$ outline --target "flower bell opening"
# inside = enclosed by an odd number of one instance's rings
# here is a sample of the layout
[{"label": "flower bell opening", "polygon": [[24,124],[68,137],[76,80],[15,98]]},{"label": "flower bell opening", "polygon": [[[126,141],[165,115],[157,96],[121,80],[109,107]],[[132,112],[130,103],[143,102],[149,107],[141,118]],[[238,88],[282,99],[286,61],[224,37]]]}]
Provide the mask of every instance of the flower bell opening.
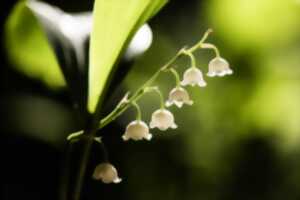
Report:
[{"label": "flower bell opening", "polygon": [[156,110],[152,115],[150,124],[150,128],[157,128],[163,131],[167,130],[169,128],[175,129],[178,127],[175,123],[174,121],[174,117],[172,113],[169,110],[165,109],[158,109],[160,110]]},{"label": "flower bell opening", "polygon": [[184,105],[182,104],[192,105],[193,103],[193,102],[190,98],[189,94],[188,93],[184,88],[180,87],[175,87],[177,88],[172,89],[169,94],[169,98],[166,103],[167,108],[168,107],[173,105],[174,104],[178,107],[180,108]]},{"label": "flower bell opening", "polygon": [[234,72],[230,69],[229,63],[224,59],[220,57],[216,57],[210,61],[209,64],[209,70],[206,76],[213,77],[217,76],[222,77],[226,75],[230,75]]},{"label": "flower bell opening", "polygon": [[119,183],[123,180],[120,178],[119,179],[118,173],[115,167],[111,164],[107,162],[97,165],[96,167],[93,174],[93,178],[96,180],[101,180],[102,182],[107,184],[112,183]]},{"label": "flower bell opening", "polygon": [[149,133],[149,129],[146,123],[142,121],[138,120],[132,121],[134,122],[129,123],[123,136],[122,137],[123,140],[126,141],[130,139],[135,140],[135,141],[144,139],[150,141],[152,137],[152,135],[153,134]]},{"label": "flower bell opening", "polygon": [[184,72],[183,79],[183,81],[181,83],[182,86],[186,86],[189,85],[193,86],[198,85],[200,87],[205,87],[207,84],[203,78],[203,74],[202,74],[201,70],[195,67],[192,67],[188,69]]}]

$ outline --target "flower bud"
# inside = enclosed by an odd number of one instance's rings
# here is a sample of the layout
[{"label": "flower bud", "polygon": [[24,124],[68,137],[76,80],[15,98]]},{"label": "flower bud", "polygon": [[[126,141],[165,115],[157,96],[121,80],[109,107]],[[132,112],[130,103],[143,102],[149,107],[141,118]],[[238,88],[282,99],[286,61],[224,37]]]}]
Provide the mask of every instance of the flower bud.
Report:
[{"label": "flower bud", "polygon": [[202,72],[197,68],[196,67],[192,67],[188,69],[184,72],[183,82],[182,80],[181,85],[184,86],[189,85],[193,86],[198,85],[200,87],[204,87],[206,86],[206,82],[204,81]]},{"label": "flower bud", "polygon": [[160,110],[156,110],[152,115],[151,121],[150,124],[150,128],[154,128],[156,127],[161,130],[166,130],[169,128],[173,128],[173,129],[177,128],[177,126],[174,121],[174,117],[172,113],[168,110],[164,109],[158,109]]},{"label": "flower bud", "polygon": [[233,73],[234,72],[230,69],[229,64],[226,60],[220,57],[216,57],[210,61],[209,64],[209,70],[207,74],[207,76],[213,77],[216,76],[223,77],[221,76],[229,75]]},{"label": "flower bud", "polygon": [[151,140],[152,136],[153,135],[149,133],[149,129],[146,123],[142,121],[138,120],[136,120],[129,123],[123,136],[122,137],[124,141],[126,141],[130,139],[137,140],[143,140],[141,139]]},{"label": "flower bud", "polygon": [[180,87],[175,87],[175,88],[171,90],[169,94],[169,98],[166,103],[166,107],[167,105],[168,107],[174,104],[178,107],[180,108],[184,105],[182,104],[192,105],[193,103],[192,99],[191,101],[188,93],[184,88]]},{"label": "flower bud", "polygon": [[93,174],[93,178],[97,180],[101,180],[104,181],[102,182],[107,184],[112,183],[120,183],[121,181],[121,180],[118,176],[118,174],[116,168],[111,164],[107,162],[106,163],[102,163],[96,166],[96,167]]}]

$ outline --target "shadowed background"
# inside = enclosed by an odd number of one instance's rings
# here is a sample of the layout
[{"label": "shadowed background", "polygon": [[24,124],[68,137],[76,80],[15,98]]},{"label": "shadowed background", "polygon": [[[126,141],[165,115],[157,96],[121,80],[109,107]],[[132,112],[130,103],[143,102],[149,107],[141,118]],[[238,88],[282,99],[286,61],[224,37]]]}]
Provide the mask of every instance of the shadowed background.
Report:
[{"label": "shadowed background", "polygon": [[[94,145],[83,191],[83,199],[162,199],[185,199],[189,200],[196,199],[231,199],[299,199],[300,195],[300,159],[300,127],[299,123],[300,113],[300,56],[300,2],[296,0],[254,0],[250,1],[236,0],[191,0],[187,2],[172,0],[161,12],[150,21],[154,38],[152,46],[147,52],[132,63],[121,62],[120,70],[132,67],[120,86],[110,92],[103,112],[108,113],[127,90],[135,90],[152,74],[184,45],[191,45],[199,39],[207,28],[213,28],[214,32],[208,40],[218,46],[222,54],[230,63],[235,74],[222,78],[205,78],[208,84],[206,88],[187,88],[194,101],[194,106],[186,106],[181,109],[171,108],[179,129],[163,132],[153,129],[154,139],[150,142],[122,142],[121,137],[127,124],[135,118],[135,112],[131,109],[102,131],[110,160],[118,170],[123,182],[117,185],[105,185],[90,178],[95,165],[103,159],[101,147]],[[65,170],[70,172],[70,186],[76,170],[76,163],[80,150],[80,144],[72,144],[72,156],[67,161],[65,136],[81,128],[75,117],[68,94],[65,89],[49,87],[38,80],[29,78],[16,70],[7,55],[7,46],[2,36],[0,87],[1,91],[0,107],[1,115],[0,139],[1,173],[1,193],[4,200],[25,198],[36,199],[58,199],[62,174]],[[50,2],[66,11],[72,12],[88,10],[92,8],[93,1],[67,1],[59,0]],[[150,94],[138,101],[142,107],[143,120],[149,122],[152,112],[159,107],[159,100],[155,94]],[[206,74],[208,61],[214,57],[213,52],[203,50],[196,54],[198,67]],[[169,90],[175,86],[175,82],[171,74],[163,74],[156,84],[160,85],[166,97]],[[14,4],[13,0],[1,5],[1,36],[5,21]],[[189,59],[181,59],[178,63],[180,75],[189,67]]]}]

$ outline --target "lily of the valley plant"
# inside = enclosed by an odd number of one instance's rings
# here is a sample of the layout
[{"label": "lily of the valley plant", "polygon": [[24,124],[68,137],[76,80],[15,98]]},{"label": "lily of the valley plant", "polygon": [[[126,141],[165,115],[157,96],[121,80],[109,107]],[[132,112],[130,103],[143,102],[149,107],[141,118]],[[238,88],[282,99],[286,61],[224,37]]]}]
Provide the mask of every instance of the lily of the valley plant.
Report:
[{"label": "lily of the valley plant", "polygon": [[[192,105],[193,103],[185,86],[194,86],[205,87],[207,84],[203,76],[201,69],[197,66],[195,57],[194,56],[194,52],[200,49],[211,49],[215,51],[215,56],[208,64],[207,76],[211,77],[218,76],[220,77],[234,73],[230,68],[228,62],[220,55],[219,51],[215,45],[205,42],[212,31],[210,28],[205,33],[199,42],[189,48],[185,47],[179,50],[177,54],[172,58],[151,77],[134,94],[130,95],[128,92],[111,113],[100,121],[99,128],[102,128],[114,120],[130,107],[132,106],[137,110],[136,118],[128,124],[121,138],[125,141],[132,140],[136,141],[141,140],[145,140],[150,141],[153,136],[148,130],[156,128],[161,131],[165,131],[168,129],[176,129],[177,127],[174,115],[166,108],[173,105],[174,105],[180,108],[184,105]],[[149,92],[153,92],[157,93],[160,100],[160,107],[152,113],[151,121],[148,126],[146,122],[142,118],[141,109],[137,102],[144,94]],[[101,180],[105,183],[118,183],[122,180],[119,178],[115,167],[107,161],[104,161],[104,163],[100,163],[96,168],[93,175],[95,179]],[[157,79],[161,73],[170,73],[174,75],[175,81],[174,88],[169,92],[167,101],[164,97],[158,86],[153,86],[152,83]],[[191,64],[184,73],[182,80],[175,68],[174,64],[179,58],[185,56],[186,56],[190,59]]]},{"label": "lily of the valley plant", "polygon": [[[232,74],[229,64],[221,55],[217,47],[206,41],[212,30],[207,30],[199,41],[192,46],[181,48],[166,64],[162,66],[142,85],[133,92],[127,92],[111,112],[103,118],[103,101],[118,63],[122,56],[128,61],[141,54],[150,46],[152,39],[152,33],[150,27],[145,23],[152,18],[169,0],[95,0],[93,12],[86,12],[73,14],[67,13],[58,8],[36,0],[26,0],[17,4],[14,12],[7,24],[6,36],[16,49],[10,51],[14,61],[22,60],[28,49],[36,50],[30,46],[22,50],[27,43],[19,45],[19,41],[26,37],[30,38],[33,33],[43,30],[48,41],[44,41],[42,36],[40,43],[49,44],[42,62],[44,64],[45,59],[49,58],[52,64],[56,62],[58,72],[64,80],[81,125],[83,130],[70,134],[67,138],[70,144],[74,142],[80,141],[84,144],[80,147],[82,155],[78,164],[78,175],[74,178],[67,180],[71,176],[67,168],[65,177],[62,181],[61,200],[67,199],[69,190],[73,200],[80,200],[84,179],[91,148],[94,143],[101,146],[104,156],[103,161],[95,167],[92,177],[97,180],[101,180],[105,184],[122,182],[116,168],[109,161],[105,146],[98,134],[100,130],[111,123],[132,106],[136,111],[136,116],[119,135],[119,139],[125,142],[132,140],[137,141],[144,140],[149,141],[156,136],[151,133],[151,129],[157,129],[163,131],[176,129],[178,120],[169,109],[170,105],[180,108],[195,104],[188,91],[189,86],[202,88],[207,85],[204,75],[211,77],[220,77]],[[137,102],[147,93],[156,93],[160,104],[152,114],[150,123],[142,118],[142,109]],[[46,76],[51,83],[58,77],[51,75],[49,68],[40,66],[35,68],[22,66],[23,62],[19,62],[21,69],[32,77],[39,77],[43,80]],[[162,93],[159,85],[152,85],[163,73],[170,73],[174,78],[174,83],[167,95]],[[198,66],[194,54],[200,49],[211,49],[215,55],[205,68]],[[26,19],[30,19],[34,22],[32,26],[42,26],[34,31],[18,31],[28,24],[22,22]],[[190,66],[179,66],[175,65],[178,59],[185,57],[190,60]],[[177,67],[185,67],[185,72],[181,75],[177,71]],[[37,50],[33,55],[34,59],[43,54]],[[70,181],[74,182],[74,190],[70,189]],[[39,38],[34,38],[27,41],[35,41]],[[53,56],[51,52],[55,54],[55,59],[51,61]],[[88,46],[88,53],[84,50]]]}]

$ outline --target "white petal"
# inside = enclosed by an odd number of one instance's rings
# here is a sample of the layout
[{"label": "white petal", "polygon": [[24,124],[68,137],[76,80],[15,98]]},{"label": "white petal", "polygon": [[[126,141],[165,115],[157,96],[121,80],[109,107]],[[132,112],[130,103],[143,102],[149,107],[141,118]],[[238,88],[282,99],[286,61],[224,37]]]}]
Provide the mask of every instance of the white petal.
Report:
[{"label": "white petal", "polygon": [[113,183],[117,183],[116,184],[121,182],[122,180],[122,179],[118,177],[114,179],[113,182]]},{"label": "white petal", "polygon": [[179,108],[181,108],[183,106],[183,102],[175,101],[174,100],[174,104]]},{"label": "white petal", "polygon": [[196,84],[195,82],[191,82],[190,84],[193,88]]},{"label": "white petal", "polygon": [[146,140],[150,141],[152,139],[153,135],[150,133],[146,135],[145,138]]},{"label": "white petal", "polygon": [[174,122],[171,126],[172,129],[176,129],[178,127]]},{"label": "white petal", "polygon": [[169,107],[173,105],[173,101],[167,100],[166,102],[166,106]]},{"label": "white petal", "polygon": [[189,81],[186,79],[184,79],[181,81],[181,85],[185,86],[189,84]]},{"label": "white petal", "polygon": [[217,73],[217,76],[222,77],[226,75],[226,71],[224,70],[222,71]]},{"label": "white petal", "polygon": [[108,184],[113,182],[118,183],[122,180],[118,177],[118,174],[116,169],[112,164],[108,163],[99,163],[101,164],[97,165],[95,169],[93,174],[93,178],[97,180],[102,180],[102,182]]},{"label": "white petal", "polygon": [[216,75],[217,74],[213,71],[209,71],[207,74],[207,76],[211,77],[215,77]]},{"label": "white petal", "polygon": [[123,141],[128,141],[129,139],[127,135],[128,134],[124,134],[122,137]]},{"label": "white petal", "polygon": [[209,71],[207,75],[211,77],[216,76],[223,77],[223,76],[232,74],[232,70],[231,70],[228,62],[224,59],[220,57],[216,57],[210,61],[209,64]]},{"label": "white petal", "polygon": [[204,81],[199,81],[198,84],[199,87],[204,87],[208,84]]},{"label": "white petal", "polygon": [[166,126],[158,126],[157,128],[162,131],[165,131],[169,128]]},{"label": "white petal", "polygon": [[156,127],[156,123],[152,120],[150,123],[150,125],[149,125],[151,129],[152,129]]},{"label": "white petal", "polygon": [[227,69],[226,71],[228,75],[234,74],[233,73],[233,71],[231,69]]},{"label": "white petal", "polygon": [[147,124],[144,122],[139,120],[135,120],[130,123],[129,124],[126,128],[126,131],[122,138],[124,139],[122,140],[127,140],[131,139],[137,141],[137,140],[141,140],[143,139],[145,135],[149,133],[149,129]]},{"label": "white petal", "polygon": [[156,127],[161,130],[163,131],[166,130],[174,124],[174,117],[172,113],[169,110],[165,109],[158,109],[160,110],[156,110],[152,115],[152,118],[150,123],[150,127],[152,128]]},{"label": "white petal", "polygon": [[188,105],[193,105],[194,102],[191,100],[187,101],[184,103]]}]

